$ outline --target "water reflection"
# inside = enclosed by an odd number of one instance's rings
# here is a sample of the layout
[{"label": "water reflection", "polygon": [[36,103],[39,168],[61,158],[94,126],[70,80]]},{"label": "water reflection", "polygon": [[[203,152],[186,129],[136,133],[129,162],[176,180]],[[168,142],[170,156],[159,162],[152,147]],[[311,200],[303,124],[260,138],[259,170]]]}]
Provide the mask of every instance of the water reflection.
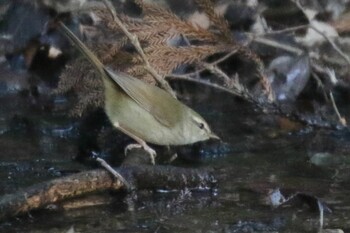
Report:
[{"label": "water reflection", "polygon": [[[200,146],[196,149],[181,148],[181,159],[175,162],[176,166],[215,167],[219,182],[216,192],[190,192],[186,190],[168,193],[145,191],[138,192],[136,197],[123,196],[119,193],[112,199],[94,206],[58,211],[45,210],[32,213],[33,217],[25,217],[0,224],[0,232],[67,232],[73,225],[75,232],[277,232],[315,232],[318,227],[318,213],[313,213],[307,208],[298,208],[294,207],[273,209],[261,201],[269,190],[278,187],[293,191],[307,192],[320,197],[328,203],[335,212],[331,215],[325,215],[325,227],[330,228],[340,228],[346,231],[350,229],[349,215],[350,210],[349,162],[343,148],[323,148],[320,152],[321,145],[343,137],[343,135],[321,134],[315,131],[306,132],[298,131],[292,132],[279,128],[277,122],[263,115],[257,115],[247,104],[226,95],[199,90],[206,95],[190,103],[206,118],[215,130],[226,141],[218,145]],[[77,153],[77,125],[76,120],[57,118],[58,113],[32,112],[26,108],[19,110],[6,101],[1,101],[5,103],[0,110],[0,122],[5,122],[1,128],[0,143],[1,156],[0,169],[0,193],[5,194],[41,181],[48,180],[61,175],[68,171],[73,171],[89,168],[71,160]],[[29,124],[24,124],[14,127],[7,124],[12,113],[30,118]],[[327,153],[325,158],[318,153]],[[206,98],[205,106],[200,103]],[[189,157],[193,152],[196,157]]]}]

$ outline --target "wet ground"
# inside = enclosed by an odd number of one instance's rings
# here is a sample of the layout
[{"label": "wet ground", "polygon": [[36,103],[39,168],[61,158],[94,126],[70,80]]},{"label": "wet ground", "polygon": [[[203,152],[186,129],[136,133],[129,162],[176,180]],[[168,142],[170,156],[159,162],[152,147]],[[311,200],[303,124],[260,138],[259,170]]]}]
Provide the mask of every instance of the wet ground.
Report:
[{"label": "wet ground", "polygon": [[[181,158],[174,162],[174,166],[199,167],[213,167],[219,175],[217,190],[197,191],[181,190],[176,192],[158,191],[138,191],[133,197],[125,194],[102,194],[94,197],[88,202],[103,203],[89,207],[73,208],[74,204],[67,205],[62,209],[36,211],[21,217],[0,223],[0,232],[66,232],[73,227],[76,232],[317,232],[319,225],[319,213],[311,211],[307,206],[300,207],[289,205],[277,208],[270,207],[264,200],[269,189],[279,188],[287,190],[291,193],[302,192],[318,197],[332,209],[332,214],[325,213],[325,228],[334,229],[342,229],[345,233],[350,231],[350,192],[349,179],[350,161],[346,143],[350,137],[348,132],[333,132],[304,128],[292,131],[279,119],[272,120],[272,116],[265,116],[253,111],[251,106],[228,95],[200,90],[193,101],[186,101],[206,118],[214,130],[227,144],[196,150],[196,154],[181,153]],[[66,117],[59,110],[48,113],[44,110],[35,110],[22,95],[1,96],[0,121],[0,194],[6,194],[31,185],[75,172],[92,168],[72,160],[78,152],[77,143],[79,136],[77,128],[79,120]]]}]

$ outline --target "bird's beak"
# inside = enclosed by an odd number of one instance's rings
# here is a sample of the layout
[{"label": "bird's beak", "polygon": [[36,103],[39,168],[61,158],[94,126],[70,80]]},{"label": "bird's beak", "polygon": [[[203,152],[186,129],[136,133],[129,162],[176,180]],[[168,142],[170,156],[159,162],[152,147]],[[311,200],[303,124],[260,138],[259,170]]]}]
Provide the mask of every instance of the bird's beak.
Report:
[{"label": "bird's beak", "polygon": [[209,136],[211,139],[216,139],[221,141],[220,137],[215,134],[211,132]]}]

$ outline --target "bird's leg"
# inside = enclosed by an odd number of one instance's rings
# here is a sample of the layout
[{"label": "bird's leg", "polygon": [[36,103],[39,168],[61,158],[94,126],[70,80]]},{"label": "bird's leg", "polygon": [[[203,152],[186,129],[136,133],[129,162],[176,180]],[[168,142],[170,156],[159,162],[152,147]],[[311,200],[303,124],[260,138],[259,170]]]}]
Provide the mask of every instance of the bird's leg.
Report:
[{"label": "bird's leg", "polygon": [[156,151],[149,147],[146,142],[142,139],[133,134],[126,129],[122,127],[118,124],[119,125],[114,124],[114,126],[127,135],[134,139],[138,144],[132,144],[128,145],[125,149],[125,155],[127,151],[133,148],[138,148],[142,147],[150,156],[151,162],[154,166],[155,163]]}]

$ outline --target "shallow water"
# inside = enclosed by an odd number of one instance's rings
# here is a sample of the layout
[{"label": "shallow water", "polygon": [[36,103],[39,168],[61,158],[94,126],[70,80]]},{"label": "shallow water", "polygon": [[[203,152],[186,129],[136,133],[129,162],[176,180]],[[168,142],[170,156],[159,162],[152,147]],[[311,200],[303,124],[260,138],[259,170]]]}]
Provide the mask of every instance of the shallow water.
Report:
[{"label": "shallow water", "polygon": [[[310,129],[304,129],[292,132],[279,128],[275,120],[252,111],[250,106],[225,94],[213,93],[207,90],[197,95],[196,101],[188,102],[207,118],[212,127],[228,144],[220,149],[199,151],[199,153],[190,157],[185,155],[173,164],[177,166],[196,167],[212,167],[217,171],[218,186],[216,190],[192,192],[185,190],[175,192],[157,191],[138,191],[134,197],[123,194],[102,194],[96,197],[101,204],[92,207],[72,208],[65,210],[41,210],[0,224],[0,232],[67,232],[72,226],[76,232],[317,232],[319,225],[319,214],[306,207],[286,206],[273,209],[263,201],[269,189],[279,188],[287,190],[291,193],[304,192],[318,197],[334,210],[332,214],[325,213],[325,228],[350,230],[349,167],[350,161],[345,149],[321,146],[347,140],[347,132],[325,133]],[[81,170],[91,169],[71,159],[77,154],[77,120],[65,118],[58,112],[50,113],[31,111],[30,107],[16,108],[3,98],[0,112],[1,131],[0,140],[0,194],[6,194],[42,181],[48,180]],[[23,116],[30,119],[30,124],[24,124],[22,120],[11,121],[14,115]],[[23,104],[23,99],[14,99]]]}]

